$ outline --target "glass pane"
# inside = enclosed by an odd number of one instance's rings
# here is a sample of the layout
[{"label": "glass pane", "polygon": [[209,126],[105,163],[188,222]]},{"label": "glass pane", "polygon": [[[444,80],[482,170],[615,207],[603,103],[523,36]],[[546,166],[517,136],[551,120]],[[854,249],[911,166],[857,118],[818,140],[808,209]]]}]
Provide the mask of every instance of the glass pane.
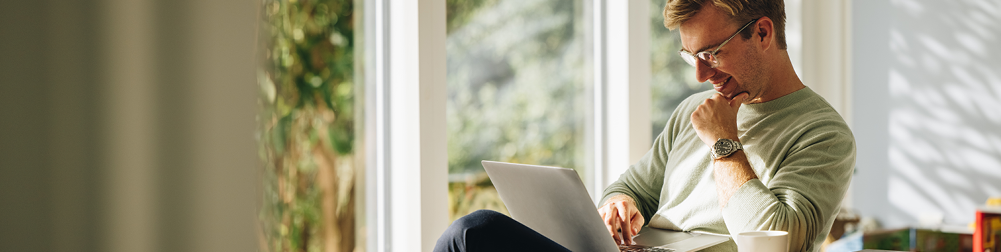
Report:
[{"label": "glass pane", "polygon": [[258,48],[262,60],[258,74],[260,90],[259,101],[259,155],[263,164],[261,174],[262,182],[258,224],[260,251],[356,251],[363,248],[363,228],[358,207],[365,205],[360,200],[364,170],[355,157],[362,153],[356,150],[363,120],[360,97],[361,83],[356,80],[356,68],[364,64],[355,64],[355,52],[362,52],[356,44],[356,13],[361,13],[360,7],[351,0],[262,0],[260,8],[261,27]]},{"label": "glass pane", "polygon": [[695,69],[686,63],[677,53],[681,48],[680,36],[677,30],[671,31],[664,26],[663,9],[665,1],[661,0],[650,0],[651,34],[651,91],[653,107],[651,116],[653,137],[656,138],[662,131],[667,121],[680,102],[692,94],[711,89],[712,85],[696,82]]},{"label": "glass pane", "polygon": [[583,1],[561,0],[513,1],[447,0],[447,106],[450,216],[453,220],[479,209],[492,209],[503,213],[507,212],[481,166],[480,160],[488,160],[557,166],[577,169],[586,182],[588,177],[585,171],[585,119],[588,101],[585,95],[585,55],[590,51],[585,45],[585,23],[583,19]]}]

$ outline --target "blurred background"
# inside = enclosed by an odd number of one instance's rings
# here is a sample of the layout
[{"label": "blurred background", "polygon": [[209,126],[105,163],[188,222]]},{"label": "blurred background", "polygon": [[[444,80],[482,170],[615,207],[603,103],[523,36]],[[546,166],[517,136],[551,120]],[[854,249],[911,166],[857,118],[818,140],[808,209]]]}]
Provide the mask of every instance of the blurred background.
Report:
[{"label": "blurred background", "polygon": [[[377,113],[373,59],[381,46],[373,34],[390,34],[372,13],[396,2],[371,0],[173,0],[46,0],[0,1],[0,251],[333,251],[418,250],[371,245],[392,225],[374,224],[378,208],[406,207],[376,196],[373,159],[385,144],[367,136],[381,129],[368,118]],[[1001,50],[991,46],[1001,42],[1001,1],[867,0],[819,2],[787,0],[789,52],[802,79],[840,111],[852,127],[858,147],[857,167],[843,217],[886,228],[924,227],[963,231],[974,219],[974,211],[990,197],[1001,196]],[[438,227],[480,208],[507,212],[479,162],[487,160],[558,166],[576,169],[591,192],[600,190],[596,169],[611,169],[593,161],[602,141],[595,141],[595,92],[602,92],[595,77],[607,55],[595,55],[596,28],[609,22],[594,0],[439,0],[418,2],[444,7],[444,87],[445,148],[429,152],[447,155],[447,186],[447,216]],[[663,27],[662,0],[635,0],[644,2],[649,63],[648,117],[643,128],[656,138],[678,102],[712,86],[694,81],[694,70],[678,57],[679,35]],[[636,85],[614,82],[600,85]]]}]

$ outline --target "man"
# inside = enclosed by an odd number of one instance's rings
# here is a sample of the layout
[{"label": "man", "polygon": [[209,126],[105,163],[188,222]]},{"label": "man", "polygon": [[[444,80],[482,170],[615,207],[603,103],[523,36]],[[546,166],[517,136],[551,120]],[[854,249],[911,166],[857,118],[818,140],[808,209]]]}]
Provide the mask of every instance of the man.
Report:
[{"label": "man", "polygon": [[[693,95],[680,104],[648,153],[605,190],[599,212],[616,242],[628,244],[643,225],[667,229],[728,234],[758,230],[783,230],[789,232],[790,251],[818,251],[829,231],[849,183],[855,160],[854,138],[845,122],[826,101],[803,84],[793,70],[786,48],[784,36],[784,7],[781,0],[669,0],[664,11],[665,27],[679,29],[683,46],[680,55],[696,68],[698,81],[710,81],[716,90]],[[498,213],[478,212],[457,221],[439,241],[437,249],[462,248],[456,244],[486,246],[500,244],[502,239],[552,246],[541,236]],[[708,248],[712,251],[736,251],[736,245],[731,241]],[[504,219],[492,222],[479,222],[487,219]]]}]

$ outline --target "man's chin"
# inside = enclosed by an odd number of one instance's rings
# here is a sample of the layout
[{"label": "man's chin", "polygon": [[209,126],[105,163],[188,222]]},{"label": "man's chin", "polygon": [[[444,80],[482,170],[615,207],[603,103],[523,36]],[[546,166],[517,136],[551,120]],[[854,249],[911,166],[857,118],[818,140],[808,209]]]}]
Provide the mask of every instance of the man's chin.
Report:
[{"label": "man's chin", "polygon": [[[748,94],[748,98],[749,98],[750,93],[746,91],[742,91],[740,92],[734,93],[727,95],[728,94],[724,94],[724,97],[728,98],[726,99],[729,100],[733,100],[733,99],[741,94]],[[745,99],[745,102],[749,100],[749,99]]]}]

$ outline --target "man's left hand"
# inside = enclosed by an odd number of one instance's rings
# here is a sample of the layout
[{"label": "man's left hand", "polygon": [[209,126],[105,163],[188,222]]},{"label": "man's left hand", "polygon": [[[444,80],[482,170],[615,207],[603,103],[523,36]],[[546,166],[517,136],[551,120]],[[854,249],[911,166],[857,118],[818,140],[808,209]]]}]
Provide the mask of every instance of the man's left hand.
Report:
[{"label": "man's left hand", "polygon": [[731,100],[718,93],[705,100],[695,111],[691,116],[691,122],[699,137],[706,145],[711,146],[719,139],[723,138],[725,139],[738,140],[736,117],[739,108],[744,100],[748,97],[748,93],[740,93]]}]

